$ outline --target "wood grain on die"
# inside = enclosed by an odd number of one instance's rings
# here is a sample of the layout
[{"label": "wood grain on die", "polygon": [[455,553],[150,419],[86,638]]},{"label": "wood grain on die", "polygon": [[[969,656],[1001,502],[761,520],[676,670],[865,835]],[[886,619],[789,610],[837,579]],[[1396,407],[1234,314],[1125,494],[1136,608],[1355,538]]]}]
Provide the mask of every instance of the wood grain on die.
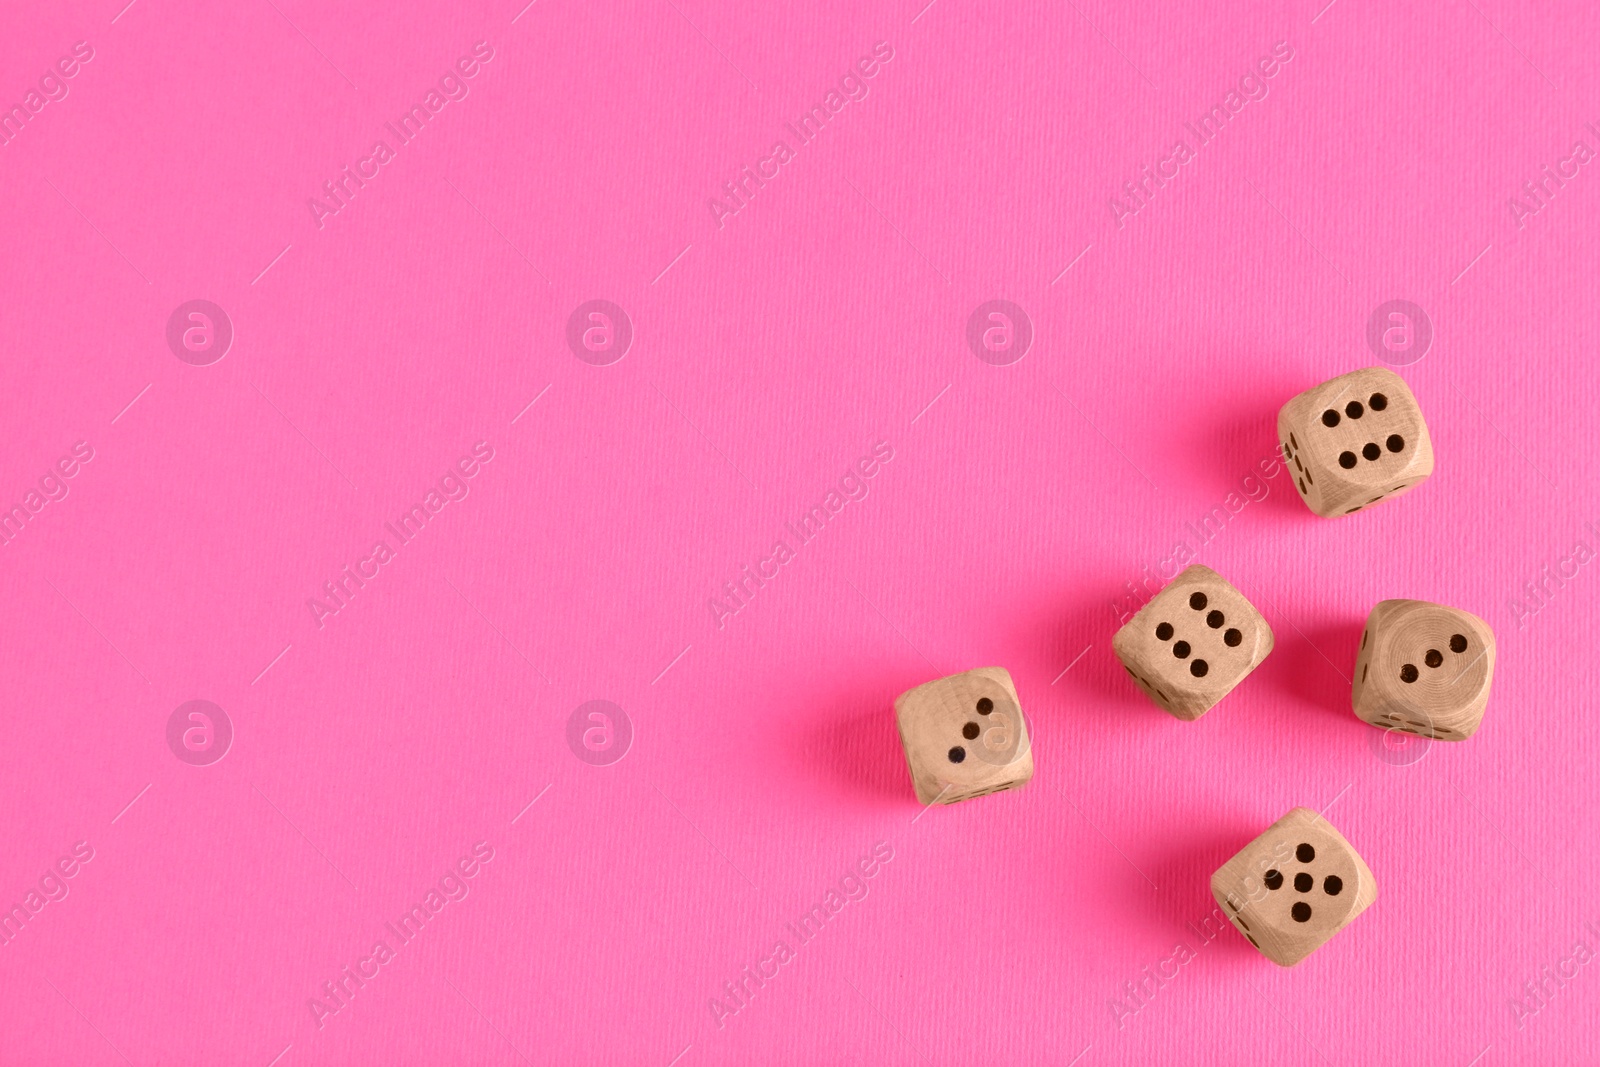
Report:
[{"label": "wood grain on die", "polygon": [[1434,459],[1430,436],[1416,399],[1402,378],[1386,368],[1370,367],[1336,377],[1291,399],[1280,411],[1277,424],[1280,445],[1296,487],[1308,507],[1319,516],[1334,517],[1349,514],[1408,491],[1433,473]]},{"label": "wood grain on die", "polygon": [[901,694],[894,703],[896,719],[917,798],[923,804],[952,803],[1024,785],[1034,775],[1031,745],[1017,693],[1008,670],[989,666],[931,681]]},{"label": "wood grain on die", "polygon": [[1496,652],[1494,632],[1484,620],[1467,611],[1422,601],[1397,599],[1379,602],[1369,615],[1363,634],[1352,683],[1352,706],[1357,717],[1372,725],[1440,740],[1459,741],[1471,736],[1480,727],[1491,687]]},{"label": "wood grain on die", "polygon": [[1377,889],[1373,874],[1353,847],[1334,827],[1309,808],[1294,808],[1217,870],[1210,879],[1213,896],[1235,927],[1270,960],[1285,967],[1298,963],[1340,931],[1376,900]]},{"label": "wood grain on die", "polygon": [[1264,660],[1274,646],[1274,636],[1266,621],[1248,600],[1218,573],[1202,565],[1192,565],[1180,573],[1113,636],[1112,647],[1128,673],[1155,703],[1179,719],[1194,721],[1215,705]]}]

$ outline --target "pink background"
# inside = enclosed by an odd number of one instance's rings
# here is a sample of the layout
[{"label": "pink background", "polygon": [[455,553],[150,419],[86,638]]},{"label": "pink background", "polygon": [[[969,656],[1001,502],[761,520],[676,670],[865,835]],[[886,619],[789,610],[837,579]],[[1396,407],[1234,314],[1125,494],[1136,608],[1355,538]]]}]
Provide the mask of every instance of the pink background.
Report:
[{"label": "pink background", "polygon": [[[80,39],[95,55],[0,152],[1,504],[18,505],[78,440],[94,455],[0,552],[4,773],[0,777],[0,903],[19,902],[79,840],[94,856],[0,951],[0,1062],[22,1064],[679,1063],[1426,1064],[1595,1062],[1600,963],[1531,999],[1525,986],[1599,938],[1595,610],[1595,498],[1598,163],[1519,216],[1508,202],[1581,141],[1600,150],[1600,16],[1590,4],[1489,0],[1030,5],[603,3],[90,2],[9,6],[0,18],[0,102],[18,101]],[[1340,522],[1313,518],[1280,475],[1204,546],[1189,529],[1273,452],[1276,409],[1316,381],[1379,361],[1365,339],[1372,309],[1398,297],[1432,318],[1432,348],[1401,370],[1428,416],[1439,467],[1413,494]],[[1366,611],[1387,596],[1432,599],[1484,615],[1500,636],[1494,692],[1479,735],[1397,762],[1350,713],[1347,678]],[[1250,595],[1277,633],[1276,652],[1201,722],[1176,722],[1137,693],[1109,652],[1125,583],[1159,572],[1180,539]],[[1378,903],[1299,968],[1278,970],[1231,930],[1206,940],[1209,872],[1291,806],[1327,809],[1377,874]],[[1010,668],[1033,726],[1037,775],[1025,790],[919,813],[891,720],[892,697],[931,677],[991,663]],[[469,487],[320,629],[307,603],[480,440],[494,450]],[[339,213],[316,221],[307,203],[480,40],[494,57]],[[1292,53],[1253,101],[1120,226],[1109,203],[1281,41]],[[308,1005],[481,840],[494,858],[335,1015]],[[237,335],[223,360],[193,367],[167,349],[167,316],[194,297],[225,308]],[[966,346],[967,316],[993,297],[1020,304],[1036,333],[1021,362],[993,367]],[[236,734],[221,762],[191,767],[167,748],[167,718],[191,698],[223,707]],[[635,339],[620,362],[594,367],[567,348],[567,317],[594,297],[625,308]],[[567,717],[592,698],[624,708],[636,736],[621,762],[592,767],[568,749]],[[784,530],[880,440],[894,456],[810,544]],[[894,54],[809,145],[785,130],[881,40]],[[880,841],[894,856],[809,944],[785,930]],[[782,537],[795,556],[719,629],[708,602]],[[794,156],[721,227],[707,201],[783,139]],[[742,1010],[718,1019],[709,1002],[783,938],[796,952]],[[1195,956],[1136,1010],[1125,990],[1183,943]]]}]

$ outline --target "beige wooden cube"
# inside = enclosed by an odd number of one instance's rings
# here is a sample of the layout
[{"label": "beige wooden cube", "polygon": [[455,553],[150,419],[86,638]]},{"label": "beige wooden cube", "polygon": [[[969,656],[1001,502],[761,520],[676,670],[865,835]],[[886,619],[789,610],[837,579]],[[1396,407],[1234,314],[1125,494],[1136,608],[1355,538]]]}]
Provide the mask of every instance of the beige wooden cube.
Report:
[{"label": "beige wooden cube", "polygon": [[1034,768],[1026,722],[1009,671],[988,666],[929,682],[901,694],[894,703],[896,719],[917,798],[922,804],[953,803],[1020,786],[1032,778]]},{"label": "beige wooden cube", "polygon": [[1274,646],[1274,636],[1266,621],[1241,593],[1212,569],[1193,564],[1181,572],[1112,637],[1113,650],[1136,683],[1158,705],[1179,719],[1193,721],[1208,711],[1263,661]]},{"label": "beige wooden cube", "polygon": [[1373,725],[1439,740],[1461,741],[1478,730],[1487,704],[1495,662],[1495,637],[1487,622],[1470,612],[1421,600],[1383,600],[1369,613],[1353,675],[1352,704],[1356,716]]},{"label": "beige wooden cube", "polygon": [[1218,869],[1211,878],[1212,895],[1237,929],[1267,958],[1285,968],[1299,962],[1334,936],[1374,902],[1377,892],[1374,876],[1352,845],[1330,824],[1309,808],[1295,808]]},{"label": "beige wooden cube", "polygon": [[1347,515],[1409,490],[1433,473],[1434,457],[1429,434],[1417,401],[1403,379],[1386,368],[1370,367],[1336,377],[1291,399],[1280,411],[1277,426],[1281,447],[1298,492],[1312,512],[1325,517]]}]

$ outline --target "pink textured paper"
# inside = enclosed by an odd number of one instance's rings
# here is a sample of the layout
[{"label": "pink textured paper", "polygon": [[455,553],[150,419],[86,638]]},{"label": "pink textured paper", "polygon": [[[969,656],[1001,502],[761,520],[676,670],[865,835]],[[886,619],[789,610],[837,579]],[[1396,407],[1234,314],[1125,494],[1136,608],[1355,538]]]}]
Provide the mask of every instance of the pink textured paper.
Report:
[{"label": "pink textured paper", "polygon": [[[19,509],[1,547],[0,905],[21,907],[0,946],[0,1064],[1152,1064],[1541,1064],[1594,1062],[1600,1001],[1595,616],[1600,597],[1595,364],[1600,210],[1600,13],[1580,2],[971,3],[435,2],[92,0],[0,12],[0,104],[17,106],[0,149],[0,506]],[[1439,465],[1413,493],[1338,522],[1311,516],[1273,461],[1277,408],[1329,376],[1394,363],[1426,412]],[[1468,742],[1394,753],[1350,713],[1348,677],[1368,609],[1385,597],[1432,599],[1483,615],[1500,641],[1483,729]],[[1376,872],[1376,905],[1302,965],[1282,971],[1210,918],[1209,873],[1294,805],[1323,809]],[[1154,589],[1188,555],[1230,577],[1265,613],[1278,644],[1257,673],[1198,723],[1177,722],[1136,692],[1109,649],[1132,588]],[[1037,773],[1026,789],[923,812],[914,801],[889,709],[895,694],[933,677],[988,664],[1010,669],[1032,726]],[[186,763],[168,721],[192,699],[220,707],[233,733],[220,761]],[[168,319],[189,300],[212,301],[233,328],[229,350],[195,352],[168,344]],[[1391,299],[1421,308],[1432,343],[1369,346],[1368,319]],[[999,354],[968,344],[969,317],[991,299],[1015,304]],[[793,926],[816,904],[830,917],[808,941]],[[389,528],[416,505],[427,523],[407,540]],[[828,521],[804,542],[794,527],[816,505]],[[427,918],[408,940],[392,928],[417,904]]]}]

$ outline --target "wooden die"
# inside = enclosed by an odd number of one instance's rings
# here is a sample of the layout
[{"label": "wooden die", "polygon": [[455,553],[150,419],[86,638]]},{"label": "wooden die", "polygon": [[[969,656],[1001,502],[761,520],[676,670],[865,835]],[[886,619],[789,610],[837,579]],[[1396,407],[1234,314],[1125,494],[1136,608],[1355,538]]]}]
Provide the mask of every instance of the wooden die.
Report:
[{"label": "wooden die", "polygon": [[1280,444],[1295,485],[1308,507],[1319,516],[1333,517],[1351,513],[1411,489],[1433,473],[1434,456],[1427,428],[1416,399],[1401,377],[1386,368],[1372,367],[1341,375],[1294,397],[1280,411],[1277,425]]},{"label": "wooden die", "polygon": [[1266,957],[1282,967],[1296,964],[1324,944],[1374,902],[1377,894],[1374,876],[1352,845],[1332,826],[1311,809],[1296,807],[1217,870],[1210,879],[1213,896],[1237,929]]},{"label": "wooden die", "polygon": [[1466,611],[1420,600],[1382,600],[1371,612],[1363,632],[1352,684],[1352,706],[1357,717],[1375,726],[1441,740],[1458,741],[1471,736],[1481,724],[1493,676],[1495,645],[1494,632],[1484,620]]},{"label": "wooden die", "polygon": [[1184,570],[1112,637],[1112,648],[1134,680],[1158,705],[1179,719],[1193,721],[1210,709],[1261,663],[1274,647],[1274,636],[1265,619],[1236,588],[1208,567],[1193,564]]},{"label": "wooden die", "polygon": [[1020,786],[1031,779],[1034,769],[1027,727],[1009,671],[988,666],[922,684],[898,696],[893,707],[916,795],[921,804],[953,803]]}]

